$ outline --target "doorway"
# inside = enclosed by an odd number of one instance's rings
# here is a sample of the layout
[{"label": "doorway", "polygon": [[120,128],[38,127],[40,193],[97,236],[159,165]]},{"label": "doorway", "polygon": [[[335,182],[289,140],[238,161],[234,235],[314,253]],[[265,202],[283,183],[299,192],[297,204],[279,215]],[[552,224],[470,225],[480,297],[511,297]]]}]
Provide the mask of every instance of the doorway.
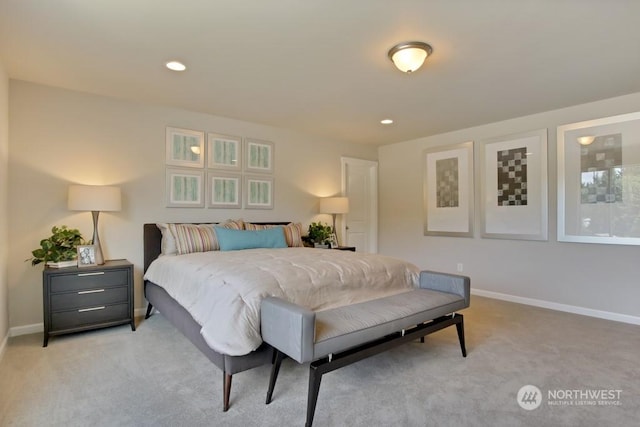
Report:
[{"label": "doorway", "polygon": [[342,194],[349,198],[349,212],[341,223],[341,235],[345,237],[344,246],[355,246],[358,252],[377,253],[378,239],[378,163],[374,161],[343,157],[341,161],[342,167]]}]

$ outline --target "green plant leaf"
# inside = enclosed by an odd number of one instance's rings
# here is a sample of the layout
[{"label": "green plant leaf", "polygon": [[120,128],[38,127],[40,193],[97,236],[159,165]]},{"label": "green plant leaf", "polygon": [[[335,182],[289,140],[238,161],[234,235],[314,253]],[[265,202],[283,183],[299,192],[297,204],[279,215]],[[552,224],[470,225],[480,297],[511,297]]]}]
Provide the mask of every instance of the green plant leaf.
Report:
[{"label": "green plant leaf", "polygon": [[70,229],[64,225],[59,227],[55,226],[51,229],[52,235],[48,238],[44,239],[40,241],[40,247],[32,251],[32,256],[31,261],[32,265],[36,265],[40,263],[49,261],[54,262],[66,261],[76,259],[77,255],[76,249],[78,245],[86,244],[79,230],[75,229]]}]

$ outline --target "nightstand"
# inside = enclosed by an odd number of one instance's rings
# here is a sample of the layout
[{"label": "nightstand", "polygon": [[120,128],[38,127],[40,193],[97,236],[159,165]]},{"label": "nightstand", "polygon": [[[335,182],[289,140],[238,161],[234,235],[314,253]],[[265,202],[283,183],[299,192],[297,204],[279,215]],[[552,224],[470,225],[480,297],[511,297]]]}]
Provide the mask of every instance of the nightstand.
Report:
[{"label": "nightstand", "polygon": [[355,252],[356,251],[356,247],[352,246],[338,246],[336,247],[332,247],[332,249],[339,250],[347,251],[351,251]]},{"label": "nightstand", "polygon": [[133,264],[126,260],[111,260],[102,265],[88,267],[44,268],[43,275],[44,347],[46,347],[50,336],[70,333],[125,324],[129,323],[133,332],[135,329],[133,291]]}]

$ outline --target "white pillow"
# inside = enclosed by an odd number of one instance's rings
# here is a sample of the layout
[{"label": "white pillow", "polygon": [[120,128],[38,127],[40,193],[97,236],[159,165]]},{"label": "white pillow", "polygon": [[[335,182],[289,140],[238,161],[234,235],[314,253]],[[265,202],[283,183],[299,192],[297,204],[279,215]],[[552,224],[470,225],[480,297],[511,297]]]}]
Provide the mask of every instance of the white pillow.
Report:
[{"label": "white pillow", "polygon": [[167,223],[157,223],[156,225],[160,230],[162,235],[161,244],[161,255],[172,255],[178,253],[176,242],[172,234],[169,230]]}]

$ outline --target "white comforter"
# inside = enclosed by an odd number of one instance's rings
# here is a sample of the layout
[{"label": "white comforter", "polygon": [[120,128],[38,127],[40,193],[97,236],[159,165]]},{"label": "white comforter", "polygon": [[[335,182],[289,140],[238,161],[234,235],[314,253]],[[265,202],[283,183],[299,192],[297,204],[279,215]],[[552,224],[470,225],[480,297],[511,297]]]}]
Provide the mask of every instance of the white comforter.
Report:
[{"label": "white comforter", "polygon": [[202,326],[201,333],[210,347],[221,353],[231,355],[243,355],[255,350],[262,342],[260,334],[260,302],[266,296],[277,296],[316,311],[404,292],[416,286],[419,272],[416,266],[390,257],[345,251],[305,248],[283,248],[279,249],[254,249],[235,251],[217,251],[170,256],[161,256],[152,263],[145,274],[145,279],[163,287],[173,298],[189,311],[195,320]]}]

